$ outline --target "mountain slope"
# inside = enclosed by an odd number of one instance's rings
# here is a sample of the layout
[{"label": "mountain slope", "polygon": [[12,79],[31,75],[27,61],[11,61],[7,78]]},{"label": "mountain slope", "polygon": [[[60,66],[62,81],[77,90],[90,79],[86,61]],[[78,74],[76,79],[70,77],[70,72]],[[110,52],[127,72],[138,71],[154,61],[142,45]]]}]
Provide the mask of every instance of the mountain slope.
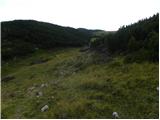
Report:
[{"label": "mountain slope", "polygon": [[[158,60],[159,34],[159,13],[147,19],[142,20],[137,23],[120,28],[118,31],[106,31],[79,29],[66,28],[45,23],[30,21],[14,21],[5,23],[5,28],[3,25],[2,40],[2,56],[6,61],[2,63],[2,107],[2,118],[84,118],[114,118],[113,112],[117,112],[119,116],[118,118],[126,119],[139,118],[159,118],[159,112],[159,64]],[[86,44],[91,35],[94,37],[90,40],[89,47],[80,48],[79,46]]]},{"label": "mountain slope", "polygon": [[27,54],[35,51],[35,50],[43,48],[44,49],[48,49],[57,47],[62,46],[60,47],[73,46],[80,46],[84,45],[88,43],[90,38],[95,31],[96,33],[96,30],[78,29],[76,29],[68,27],[64,27],[48,23],[41,22],[30,20],[16,20],[12,21],[4,22],[1,23],[2,33],[2,59],[9,59],[18,56],[26,55]]}]

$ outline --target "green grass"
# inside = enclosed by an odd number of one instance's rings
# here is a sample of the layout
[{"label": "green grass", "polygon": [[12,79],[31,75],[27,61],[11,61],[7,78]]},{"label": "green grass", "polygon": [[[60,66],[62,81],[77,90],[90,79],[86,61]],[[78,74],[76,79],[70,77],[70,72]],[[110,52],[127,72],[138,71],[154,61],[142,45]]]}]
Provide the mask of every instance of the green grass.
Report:
[{"label": "green grass", "polygon": [[[158,118],[159,114],[159,109],[158,92],[155,88],[158,86],[159,72],[158,63],[150,63],[146,62],[142,63],[130,63],[128,64],[124,63],[123,57],[117,57],[107,62],[100,62],[104,60],[95,53],[80,53],[78,48],[66,48],[64,49],[58,49],[47,51],[39,51],[29,56],[6,63],[2,65],[2,77],[9,75],[14,75],[16,78],[7,82],[2,82],[2,118],[112,118],[112,112],[117,111],[121,119],[126,118]],[[46,63],[30,65],[30,63],[36,60],[42,59],[44,58],[50,59]],[[40,108],[47,104],[50,108],[45,112],[41,112]],[[44,95],[40,97],[36,97],[36,91],[41,91]],[[39,87],[44,83],[48,83],[48,87]],[[28,89],[34,86],[36,87],[31,91]]]}]

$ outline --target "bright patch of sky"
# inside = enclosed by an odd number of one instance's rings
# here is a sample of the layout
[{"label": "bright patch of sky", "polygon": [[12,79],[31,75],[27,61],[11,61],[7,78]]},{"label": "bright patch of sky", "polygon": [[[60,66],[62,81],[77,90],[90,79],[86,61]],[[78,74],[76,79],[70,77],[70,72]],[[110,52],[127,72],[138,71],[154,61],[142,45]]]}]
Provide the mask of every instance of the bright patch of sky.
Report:
[{"label": "bright patch of sky", "polygon": [[18,19],[30,19],[47,22],[64,26],[68,26],[76,28],[101,29],[109,31],[116,30],[123,25],[127,25],[136,22],[141,19],[147,18],[159,12],[159,10],[160,0],[0,0],[0,21],[6,21]]}]

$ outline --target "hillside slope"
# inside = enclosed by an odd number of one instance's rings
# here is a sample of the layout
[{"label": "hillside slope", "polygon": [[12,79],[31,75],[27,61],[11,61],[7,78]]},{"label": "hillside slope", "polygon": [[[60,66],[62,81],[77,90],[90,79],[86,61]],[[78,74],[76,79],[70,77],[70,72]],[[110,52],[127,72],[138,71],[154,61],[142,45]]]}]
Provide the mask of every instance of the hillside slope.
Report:
[{"label": "hillside slope", "polygon": [[[120,118],[158,118],[159,114],[158,105],[158,93],[157,89],[158,83],[158,63],[152,63],[146,62],[140,63],[131,63],[125,64],[122,56],[118,56],[115,58],[110,58],[104,59],[101,55],[91,51],[85,52],[79,52],[79,48],[67,48],[59,49],[61,48],[48,51],[40,50],[29,56],[10,61],[2,65],[2,118],[112,118],[112,112],[116,111],[119,115]],[[49,108],[45,112],[41,112],[41,108],[47,104]]]},{"label": "hillside slope", "polygon": [[2,32],[2,60],[10,59],[19,56],[26,55],[35,51],[38,49],[49,49],[57,47],[75,46],[79,46],[86,45],[93,34],[95,32],[101,30],[94,30],[80,29],[76,29],[69,27],[64,27],[48,23],[31,20],[15,20],[13,21],[2,22],[1,24]]}]

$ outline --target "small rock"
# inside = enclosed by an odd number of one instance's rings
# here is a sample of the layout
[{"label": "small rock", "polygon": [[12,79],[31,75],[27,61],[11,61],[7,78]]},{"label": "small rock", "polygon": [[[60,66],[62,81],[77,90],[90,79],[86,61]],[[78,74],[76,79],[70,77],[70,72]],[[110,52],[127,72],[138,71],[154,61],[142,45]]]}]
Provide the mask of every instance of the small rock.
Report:
[{"label": "small rock", "polygon": [[119,118],[119,116],[117,112],[113,112],[112,115],[114,118]]},{"label": "small rock", "polygon": [[46,84],[41,84],[41,88],[45,87],[49,87],[48,86],[47,82]]},{"label": "small rock", "polygon": [[46,84],[41,84],[42,89],[45,85]]},{"label": "small rock", "polygon": [[42,96],[44,94],[41,92],[37,92],[36,95],[38,97]]},{"label": "small rock", "polygon": [[158,90],[156,91],[159,91],[159,87],[155,88]]},{"label": "small rock", "polygon": [[51,96],[52,99],[54,99],[54,96]]},{"label": "small rock", "polygon": [[27,90],[32,91],[34,89],[35,89],[34,85],[33,87],[31,87]]},{"label": "small rock", "polygon": [[46,105],[41,108],[41,112],[43,112],[49,109],[48,105]]}]

